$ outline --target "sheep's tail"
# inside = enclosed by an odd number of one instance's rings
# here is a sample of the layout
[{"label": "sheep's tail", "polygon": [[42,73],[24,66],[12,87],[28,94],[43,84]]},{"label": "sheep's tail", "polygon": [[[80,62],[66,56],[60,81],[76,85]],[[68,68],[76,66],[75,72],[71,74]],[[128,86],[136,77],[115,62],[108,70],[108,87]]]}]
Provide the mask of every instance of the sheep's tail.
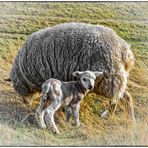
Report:
[{"label": "sheep's tail", "polygon": [[131,50],[129,45],[127,45],[124,47],[124,51],[122,53],[122,59],[124,63],[125,69],[126,71],[130,71],[134,66],[135,61],[134,60],[134,56]]}]

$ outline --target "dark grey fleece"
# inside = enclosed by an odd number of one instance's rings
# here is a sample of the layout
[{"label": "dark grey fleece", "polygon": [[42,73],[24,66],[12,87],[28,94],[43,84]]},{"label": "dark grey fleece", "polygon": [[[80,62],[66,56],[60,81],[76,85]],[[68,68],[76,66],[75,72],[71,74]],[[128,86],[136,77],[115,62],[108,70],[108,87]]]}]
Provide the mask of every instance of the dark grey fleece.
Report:
[{"label": "dark grey fleece", "polygon": [[126,41],[119,37],[112,29],[98,25],[94,25],[82,23],[65,23],[63,24],[57,25],[51,28],[48,28],[32,33],[25,42],[23,46],[19,51],[14,61],[10,75],[10,78],[13,84],[15,90],[21,95],[28,95],[37,90],[41,90],[41,86],[47,79],[52,78],[56,78],[63,81],[68,81],[73,80],[72,72],[77,71],[83,71],[87,70],[96,71],[103,71],[105,75],[101,82],[99,80],[99,85],[96,84],[96,88],[95,91],[100,94],[107,96],[114,96],[114,85],[115,89],[119,88],[118,93],[123,88],[122,84],[121,79],[126,80],[123,73],[128,73],[129,69],[132,67],[134,59],[133,55]]}]

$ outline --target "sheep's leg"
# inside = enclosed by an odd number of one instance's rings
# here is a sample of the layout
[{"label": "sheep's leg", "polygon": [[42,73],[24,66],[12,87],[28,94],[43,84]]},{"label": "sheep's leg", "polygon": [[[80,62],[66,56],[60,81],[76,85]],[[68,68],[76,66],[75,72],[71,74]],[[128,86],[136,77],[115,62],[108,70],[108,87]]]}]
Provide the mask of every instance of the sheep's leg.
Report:
[{"label": "sheep's leg", "polygon": [[72,107],[74,116],[74,120],[77,127],[78,126],[79,128],[80,125],[79,116],[80,104],[79,103],[77,104],[76,105]]},{"label": "sheep's leg", "polygon": [[118,98],[114,98],[110,100],[109,105],[109,110],[105,110],[101,115],[102,118],[106,118],[111,115],[112,117],[114,115],[118,104]]},{"label": "sheep's leg", "polygon": [[107,118],[110,114],[111,116],[114,115],[117,107],[118,101],[118,99],[114,98],[110,100],[109,105],[109,110],[105,110],[101,115],[102,118]]},{"label": "sheep's leg", "polygon": [[[58,134],[60,133],[55,124],[54,119],[54,115],[55,111],[57,111],[61,105],[62,104],[58,101],[52,101],[49,107],[48,106],[45,112],[45,121],[46,123],[53,133]],[[57,100],[59,99],[55,99],[53,100]]]},{"label": "sheep's leg", "polygon": [[37,116],[36,114],[36,118],[40,127],[42,128],[46,128],[46,125],[44,121],[44,116],[45,112],[44,107],[45,109],[45,105],[47,102],[47,94],[42,94],[40,101],[40,103],[38,108],[36,112]]},{"label": "sheep's leg", "polygon": [[65,107],[66,120],[67,124],[68,123],[70,122],[70,118],[72,114],[72,110],[71,107]]},{"label": "sheep's leg", "polygon": [[134,123],[135,123],[135,117],[133,103],[132,98],[130,94],[126,91],[124,91],[123,97],[121,99],[122,103],[124,101],[125,106],[126,104],[126,108],[128,112],[128,114]]},{"label": "sheep's leg", "polygon": [[112,115],[110,116],[114,115],[115,112],[117,107],[118,101],[120,97],[120,93],[119,89],[120,81],[119,82],[118,78],[114,77],[112,79],[112,97],[110,99],[109,106],[109,110],[106,110],[106,111],[102,113],[101,117],[107,118],[106,117],[110,115]]},{"label": "sheep's leg", "polygon": [[117,107],[118,101],[118,99],[114,99],[110,100],[110,102],[109,113],[112,115],[114,115]]}]

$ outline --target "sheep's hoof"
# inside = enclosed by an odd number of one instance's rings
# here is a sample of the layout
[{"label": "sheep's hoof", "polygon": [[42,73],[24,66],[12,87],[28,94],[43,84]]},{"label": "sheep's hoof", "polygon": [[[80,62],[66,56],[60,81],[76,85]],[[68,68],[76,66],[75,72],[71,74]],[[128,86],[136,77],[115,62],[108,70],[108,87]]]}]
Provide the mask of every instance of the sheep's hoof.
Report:
[{"label": "sheep's hoof", "polygon": [[108,118],[109,116],[109,111],[108,110],[104,111],[101,115],[101,118]]}]

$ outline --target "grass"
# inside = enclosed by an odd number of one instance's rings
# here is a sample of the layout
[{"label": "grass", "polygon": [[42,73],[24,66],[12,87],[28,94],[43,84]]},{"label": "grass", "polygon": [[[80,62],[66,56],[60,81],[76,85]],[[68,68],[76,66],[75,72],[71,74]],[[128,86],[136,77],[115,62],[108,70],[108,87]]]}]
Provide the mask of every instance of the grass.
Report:
[{"label": "grass", "polygon": [[[79,146],[118,145],[148,145],[147,137],[148,135],[148,107],[147,109],[148,101],[148,51],[148,3],[146,2],[69,2],[4,2],[0,2],[0,145],[5,146],[56,146],[72,146],[70,145]],[[26,38],[33,32],[42,28],[51,27],[57,24],[66,22],[85,22],[87,23],[104,25],[113,29],[131,45],[136,60],[134,69],[131,71],[127,89],[131,94],[134,100],[135,111],[137,123],[135,130],[132,128],[130,122],[127,118],[127,115],[124,108],[120,102],[115,116],[109,119],[101,119],[100,116],[101,112],[107,107],[108,103],[107,99],[90,92],[85,98],[81,105],[81,110],[80,119],[82,123],[81,129],[71,126],[65,124],[65,117],[61,108],[55,116],[57,125],[61,132],[61,135],[52,135],[49,130],[42,130],[37,127],[36,121],[34,115],[31,115],[19,125],[19,124],[25,116],[35,111],[38,104],[38,94],[30,97],[30,104],[27,106],[23,103],[21,97],[15,93],[10,83],[3,80],[3,79],[8,77],[13,61],[19,49],[23,44]]]}]

